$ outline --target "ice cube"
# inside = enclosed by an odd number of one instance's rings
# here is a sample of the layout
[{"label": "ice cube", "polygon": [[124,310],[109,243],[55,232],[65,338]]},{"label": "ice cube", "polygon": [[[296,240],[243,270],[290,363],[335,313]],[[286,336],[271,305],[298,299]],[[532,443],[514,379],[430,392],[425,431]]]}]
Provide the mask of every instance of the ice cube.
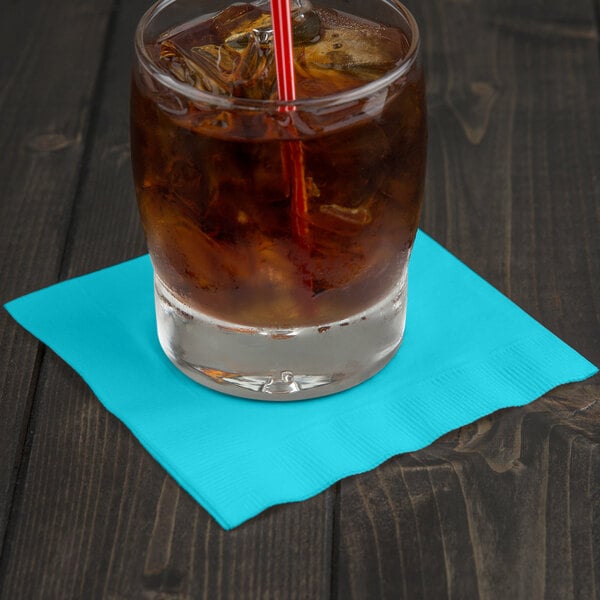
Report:
[{"label": "ice cube", "polygon": [[[242,48],[247,45],[249,39],[253,36],[257,38],[263,47],[272,47],[273,33],[269,0],[260,0],[252,5],[234,5],[224,11],[214,19],[219,22],[214,30],[224,37],[225,43],[232,48]],[[294,45],[310,43],[319,38],[321,26],[319,16],[312,10],[312,6],[308,0],[292,0],[291,10]]]},{"label": "ice cube", "polygon": [[181,47],[171,40],[163,42],[160,56],[164,66],[179,80],[201,90],[215,94],[251,98],[270,98],[276,85],[274,58],[272,53],[263,50],[256,36],[249,35],[246,46],[238,50],[225,45],[221,46],[210,44],[188,48]]},{"label": "ice cube", "polygon": [[349,207],[336,204],[324,204],[319,206],[319,210],[323,213],[329,215],[348,224],[358,226],[363,226],[371,222],[372,219],[370,211],[367,207],[362,206],[356,207]]},{"label": "ice cube", "polygon": [[354,208],[337,204],[323,204],[318,207],[318,211],[314,211],[310,214],[309,219],[313,236],[313,244],[315,249],[328,244],[332,241],[345,246],[351,240],[362,233],[373,221],[373,208],[372,203],[367,203],[363,206]]},{"label": "ice cube", "polygon": [[[381,167],[390,151],[389,142],[385,132],[374,122],[368,127],[364,127],[353,130],[341,131],[308,147],[305,153],[307,169],[319,186],[320,194],[318,200],[312,204],[321,208],[312,215],[314,219],[325,222],[320,227],[334,229],[338,226],[345,231],[368,224],[369,220],[368,211],[373,199],[374,192],[382,185],[382,179],[387,176]],[[323,142],[323,146],[316,145]]]},{"label": "ice cube", "polygon": [[[406,52],[406,43],[402,41],[403,36],[398,30],[356,17],[351,17],[330,9],[316,9],[321,22],[321,35],[315,43],[304,46],[297,52],[297,62],[310,75],[317,78],[323,78],[325,74],[318,72],[322,70],[348,72],[367,80],[376,79],[395,66]],[[327,77],[334,76],[328,73]]]},{"label": "ice cube", "polygon": [[[206,26],[204,39],[208,43],[202,43],[193,29],[181,31],[161,41],[160,60],[164,67],[178,79],[201,90],[215,94],[258,99],[268,99],[276,96],[276,74],[273,50],[273,32],[268,0],[259,0],[253,4],[233,4],[217,15]],[[299,97],[319,96],[348,89],[377,78],[397,64],[407,50],[407,40],[398,30],[329,9],[313,9],[308,0],[291,0],[296,76]]]},{"label": "ice cube", "polygon": [[161,43],[160,60],[163,66],[176,78],[200,90],[220,95],[228,95],[230,88],[227,76],[234,59],[225,52],[221,53],[217,46],[209,45],[201,47],[187,48],[181,46],[170,39]]},{"label": "ice cube", "polygon": [[234,4],[214,17],[211,31],[216,33],[220,41],[230,48],[239,49],[246,47],[251,40],[255,39],[264,44],[268,43],[267,33],[271,28],[271,21],[270,14],[250,4],[242,5]]},{"label": "ice cube", "polygon": [[262,13],[257,7],[251,4],[233,4],[216,15],[212,20],[210,27],[210,33],[215,37],[215,41],[221,44],[237,30],[246,32],[251,31],[249,24],[258,18]]},{"label": "ice cube", "polygon": [[257,35],[250,35],[246,46],[237,55],[232,72],[229,77],[232,87],[232,95],[242,97],[258,99],[271,97],[276,86],[276,73],[274,56],[272,52],[263,50]]}]

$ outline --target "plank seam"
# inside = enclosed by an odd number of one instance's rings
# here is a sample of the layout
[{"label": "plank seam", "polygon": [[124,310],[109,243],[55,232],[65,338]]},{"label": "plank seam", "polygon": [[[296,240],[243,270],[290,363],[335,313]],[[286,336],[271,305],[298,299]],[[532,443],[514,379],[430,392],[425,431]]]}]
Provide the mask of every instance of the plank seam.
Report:
[{"label": "plank seam", "polygon": [[592,6],[592,11],[594,18],[594,23],[596,31],[596,37],[597,55],[600,62],[600,0],[591,0]]},{"label": "plank seam", "polygon": [[120,6],[121,0],[113,0],[107,24],[101,58],[95,83],[93,88],[91,105],[86,136],[86,144],[83,151],[77,180],[72,201],[72,208],[68,225],[66,229],[63,255],[59,267],[59,281],[68,276],[66,271],[68,260],[71,256],[75,238],[74,231],[78,218],[78,198],[81,194],[87,180],[96,136],[101,107],[101,99],[104,93],[105,85],[105,76],[108,66],[111,45],[114,38],[117,22],[117,17]]},{"label": "plank seam", "polygon": [[[28,395],[27,406],[19,439],[21,450],[15,461],[11,498],[8,506],[6,526],[0,545],[0,590],[5,577],[11,545],[17,520],[16,516],[25,494],[24,489],[33,442],[35,426],[35,401],[38,394],[41,372],[46,356],[46,347],[39,343],[32,373],[31,391]],[[72,200],[69,221],[65,230],[62,255],[58,268],[59,281],[63,276],[63,272],[73,244],[72,240],[76,213],[77,200],[86,178],[97,127],[101,103],[100,99],[104,90],[104,76],[106,72],[111,42],[114,37],[117,16],[120,0],[113,0],[107,22],[98,70],[92,89],[92,101],[87,121],[86,142],[82,155]]]},{"label": "plank seam", "polygon": [[12,492],[7,512],[7,518],[3,537],[0,543],[0,591],[4,578],[7,561],[4,560],[12,531],[11,524],[16,513],[17,497],[17,491],[22,488],[27,469],[33,438],[32,420],[33,416],[33,406],[39,383],[41,367],[45,355],[46,347],[38,341],[36,355],[32,371],[32,381],[26,402],[26,409],[24,413],[24,417],[18,439],[18,444],[22,451],[17,454],[13,468],[12,481],[9,485],[9,490],[12,486]]},{"label": "plank seam", "polygon": [[338,587],[337,589],[339,559],[340,527],[341,499],[341,482],[337,482],[333,488],[334,497],[332,509],[331,544],[330,571],[330,577],[329,596],[331,600],[338,600]]}]

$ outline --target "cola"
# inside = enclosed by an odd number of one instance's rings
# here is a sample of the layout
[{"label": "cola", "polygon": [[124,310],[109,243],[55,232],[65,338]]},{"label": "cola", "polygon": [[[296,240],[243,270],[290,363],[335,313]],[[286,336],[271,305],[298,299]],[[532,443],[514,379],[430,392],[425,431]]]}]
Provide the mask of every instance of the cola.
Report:
[{"label": "cola", "polygon": [[[334,8],[292,0],[296,99],[278,102],[277,72],[273,51],[273,34],[268,2],[261,0],[255,3],[232,4],[217,14],[201,16],[152,34],[138,44],[131,93],[131,147],[136,194],[155,273],[159,335],[164,348],[175,363],[194,377],[200,372],[214,380],[261,381],[260,390],[276,375],[244,376],[244,372],[265,371],[265,365],[241,367],[257,344],[243,338],[254,334],[279,340],[296,338],[279,351],[261,350],[275,371],[315,373],[337,352],[341,361],[335,372],[355,370],[360,350],[374,357],[364,362],[380,367],[398,348],[404,329],[407,266],[421,211],[426,155],[426,119],[424,81],[415,35],[406,23],[381,23]],[[234,331],[239,339],[217,360],[214,348],[226,348]],[[308,331],[322,339],[326,332],[329,346],[312,342]],[[193,336],[191,323],[202,323],[204,333]]]}]

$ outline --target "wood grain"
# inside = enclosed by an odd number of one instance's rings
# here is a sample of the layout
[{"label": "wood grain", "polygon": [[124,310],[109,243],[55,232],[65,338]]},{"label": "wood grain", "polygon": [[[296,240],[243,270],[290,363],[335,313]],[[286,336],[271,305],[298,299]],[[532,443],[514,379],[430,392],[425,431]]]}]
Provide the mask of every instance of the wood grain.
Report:
[{"label": "wood grain", "polygon": [[144,450],[123,425],[103,409],[85,385],[64,363],[49,354],[42,372],[33,425],[35,436],[21,500],[14,519],[5,576],[0,595],[3,599],[25,598],[78,599],[183,599],[324,598],[329,590],[331,522],[330,493],[326,492],[306,502],[272,509],[232,532],[224,532],[200,506],[180,488]]},{"label": "wood grain", "polygon": [[[82,380],[50,351],[39,355],[37,343],[0,314],[0,365],[4,370],[0,426],[0,505],[9,521],[0,567],[0,599],[301,599],[476,598],[491,599],[592,598],[600,596],[600,377],[558,389],[526,407],[504,410],[447,435],[422,451],[396,457],[373,471],[344,481],[306,502],[275,507],[227,533],[164,472],[120,422],[104,410]],[[593,361],[600,365],[600,244],[599,237],[600,91],[599,36],[592,1],[428,0],[409,3],[422,26],[428,77],[430,151],[423,228],[539,320]],[[14,63],[1,55],[0,109],[11,118],[0,123],[0,144],[15,149],[0,162],[0,180],[7,182],[0,204],[3,300],[59,279],[84,273],[143,253],[144,245],[133,196],[128,157],[128,84],[133,28],[148,1],[113,2],[75,3],[56,0],[35,11],[30,2],[0,6],[0,35],[22,45],[22,23],[32,20],[23,52]]]},{"label": "wood grain", "polygon": [[[272,509],[238,529],[227,533],[164,472],[120,423],[106,412],[82,381],[50,351],[44,357],[34,401],[30,454],[11,524],[1,598],[112,598],[208,598],[212,599],[299,598],[327,598],[330,584],[331,538],[333,492],[328,491],[309,501]],[[72,277],[145,252],[130,175],[128,137],[129,68],[134,27],[148,2],[139,0],[120,6],[103,71],[99,103],[89,142],[89,156],[82,178],[60,277]]]},{"label": "wood grain", "polygon": [[600,401],[589,403],[590,396],[600,398],[600,385],[580,384],[579,394],[569,385],[526,407],[504,410],[444,437],[427,449],[392,459],[375,471],[343,482],[339,526],[341,533],[337,598],[596,598],[598,590],[598,513],[600,497]]},{"label": "wood grain", "polygon": [[[21,2],[4,2],[0,4],[0,34],[5,50],[0,56],[0,120],[0,145],[2,152],[0,175],[2,190],[0,197],[0,304],[55,281],[60,268],[84,149],[84,142],[93,105],[92,98],[102,54],[102,46],[112,0],[99,0],[91,5],[86,2],[39,2],[29,0]],[[23,460],[22,452],[28,432],[28,418],[36,385],[41,354],[39,345],[13,322],[4,310],[0,310],[0,423],[0,552],[13,495],[14,483]]]},{"label": "wood grain", "polygon": [[[445,2],[410,3],[424,27],[430,122],[430,156],[423,227],[498,288],[595,363],[600,364],[600,252],[599,177],[600,66],[598,60],[598,32],[590,3]],[[562,388],[527,407],[502,411],[448,436],[423,451],[393,459],[374,472],[342,482],[336,530],[340,532],[336,598],[592,598],[600,596],[598,516],[600,509],[600,377]]]}]

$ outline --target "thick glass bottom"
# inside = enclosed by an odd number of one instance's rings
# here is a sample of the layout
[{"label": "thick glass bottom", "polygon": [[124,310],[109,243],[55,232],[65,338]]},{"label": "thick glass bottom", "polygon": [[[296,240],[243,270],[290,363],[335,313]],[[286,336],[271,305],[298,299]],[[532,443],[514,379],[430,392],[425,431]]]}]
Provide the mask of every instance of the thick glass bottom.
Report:
[{"label": "thick glass bottom", "polygon": [[404,333],[406,309],[406,275],[388,296],[366,311],[350,316],[342,321],[285,329],[258,328],[219,320],[191,308],[176,298],[159,278],[155,275],[155,298],[159,340],[168,358],[186,375],[205,386],[228,394],[257,400],[278,401],[302,400],[332,394],[354,386],[375,374],[387,364],[399,347]]}]

